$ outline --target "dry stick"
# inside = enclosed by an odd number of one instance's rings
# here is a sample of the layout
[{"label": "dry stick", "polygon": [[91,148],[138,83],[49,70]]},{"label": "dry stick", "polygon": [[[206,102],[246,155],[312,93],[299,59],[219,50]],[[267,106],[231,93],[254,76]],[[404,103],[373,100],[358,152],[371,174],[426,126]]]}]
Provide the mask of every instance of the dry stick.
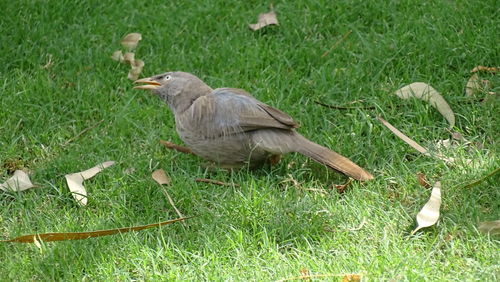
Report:
[{"label": "dry stick", "polygon": [[66,146],[80,137],[87,132],[96,127],[104,121],[104,119],[103,119],[98,122],[84,129],[79,133],[73,137],[69,139],[64,143],[60,146],[64,147]]},{"label": "dry stick", "polygon": [[7,242],[30,243],[34,243],[35,240],[48,242],[49,241],[79,240],[88,238],[105,236],[120,233],[124,233],[132,231],[138,231],[150,228],[157,227],[188,219],[193,217],[186,217],[167,221],[145,225],[105,230],[82,232],[55,233],[32,234],[21,236],[12,239],[6,240],[0,240],[0,242]]},{"label": "dry stick", "polygon": [[[167,198],[169,202],[176,212],[180,218],[182,218],[184,217],[181,212],[177,209],[171,197],[166,189],[163,185],[161,185],[163,192]],[[185,225],[184,221],[183,224]]]},{"label": "dry stick", "polygon": [[160,140],[160,143],[166,147],[166,148],[170,149],[183,153],[187,154],[191,154],[195,155],[188,147],[180,146],[168,141]]},{"label": "dry stick", "polygon": [[334,45],[328,50],[323,53],[321,57],[325,57],[326,56],[332,51],[343,41],[352,33],[352,30],[349,30],[348,32],[343,35],[341,39],[334,43]]},{"label": "dry stick", "polygon": [[482,182],[488,178],[493,176],[499,172],[500,170],[500,168],[497,168],[492,172],[485,176],[479,179],[464,186],[463,188],[470,188],[475,186]]},{"label": "dry stick", "polygon": [[223,186],[234,186],[238,187],[241,185],[237,184],[234,184],[222,182],[217,180],[201,178],[196,178],[195,181],[196,182],[206,183],[218,185]]}]

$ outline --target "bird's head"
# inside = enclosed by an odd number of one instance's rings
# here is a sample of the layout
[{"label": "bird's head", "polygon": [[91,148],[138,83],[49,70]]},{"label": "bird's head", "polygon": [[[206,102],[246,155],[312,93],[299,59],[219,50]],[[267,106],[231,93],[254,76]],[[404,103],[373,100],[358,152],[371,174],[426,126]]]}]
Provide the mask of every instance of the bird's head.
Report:
[{"label": "bird's head", "polygon": [[133,83],[143,83],[133,88],[138,89],[150,90],[154,94],[158,95],[163,100],[167,103],[174,112],[180,112],[185,110],[199,97],[208,94],[213,90],[200,79],[193,74],[177,71],[175,72],[168,72],[150,77],[137,80]]}]

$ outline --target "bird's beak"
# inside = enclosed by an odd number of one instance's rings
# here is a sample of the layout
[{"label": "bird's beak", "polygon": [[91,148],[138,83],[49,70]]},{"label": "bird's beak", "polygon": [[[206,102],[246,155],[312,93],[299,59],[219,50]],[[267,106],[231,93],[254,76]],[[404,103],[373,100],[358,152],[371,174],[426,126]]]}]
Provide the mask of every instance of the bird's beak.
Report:
[{"label": "bird's beak", "polygon": [[153,90],[158,88],[162,85],[159,82],[155,81],[151,78],[142,78],[144,79],[140,79],[133,82],[136,83],[144,83],[144,85],[139,85],[134,87],[134,89],[135,89]]}]

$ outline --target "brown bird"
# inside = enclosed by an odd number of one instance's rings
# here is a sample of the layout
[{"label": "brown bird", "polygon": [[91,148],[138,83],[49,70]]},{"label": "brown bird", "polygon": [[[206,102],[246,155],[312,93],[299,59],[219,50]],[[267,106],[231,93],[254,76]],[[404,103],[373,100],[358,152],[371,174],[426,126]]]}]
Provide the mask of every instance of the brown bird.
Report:
[{"label": "brown bird", "polygon": [[180,137],[195,154],[226,168],[234,168],[246,165],[253,167],[260,165],[283,154],[291,152],[297,152],[333,169],[343,173],[358,180],[371,180],[373,176],[350,160],[331,150],[315,143],[305,138],[295,130],[299,125],[287,114],[256,99],[250,94],[241,89],[227,88],[213,89],[197,77],[189,73],[176,71],[153,76],[135,81],[144,84],[133,88],[150,90],[157,95],[169,105],[175,117],[176,129]]}]

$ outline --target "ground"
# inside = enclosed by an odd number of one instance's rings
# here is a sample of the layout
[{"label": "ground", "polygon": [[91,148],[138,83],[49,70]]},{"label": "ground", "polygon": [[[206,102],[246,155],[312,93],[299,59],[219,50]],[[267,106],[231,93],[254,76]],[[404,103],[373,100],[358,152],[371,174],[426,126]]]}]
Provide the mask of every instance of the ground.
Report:
[{"label": "ground", "polygon": [[[247,27],[269,8],[269,2],[201,1],[125,1],[109,3],[101,1],[1,1],[0,80],[0,179],[6,180],[15,169],[28,169],[38,188],[22,192],[0,192],[0,235],[2,239],[33,233],[96,230],[152,223],[178,217],[151,176],[151,171],[162,167],[172,179],[172,186],[166,187],[181,212],[195,218],[156,229],[78,241],[43,243],[41,249],[32,244],[0,243],[1,280],[276,280],[300,275],[302,268],[313,274],[358,273],[371,280],[499,280],[499,238],[477,232],[478,222],[500,219],[498,175],[467,189],[463,185],[485,176],[499,166],[498,149],[499,131],[498,98],[481,102],[484,92],[473,98],[464,96],[464,87],[475,65],[499,66],[499,22],[497,1],[273,1],[280,25],[254,32]],[[286,155],[277,166],[251,171],[207,171],[196,157],[167,150],[159,142],[160,138],[180,144],[170,111],[161,101],[145,92],[132,89],[127,67],[110,59],[125,34],[139,31],[143,36],[135,55],[145,62],[143,77],[171,70],[184,70],[196,74],[213,87],[236,87],[245,89],[261,100],[290,114],[301,124],[299,132],[318,143],[342,153],[374,174],[375,180],[365,183],[353,182],[342,195],[330,186],[346,182],[346,178],[299,155]],[[437,140],[449,138],[448,123],[435,109],[421,101],[401,100],[393,94],[396,89],[418,80],[430,84],[443,95],[457,115],[457,125],[452,129],[480,147],[461,145],[447,153],[460,160],[454,165],[421,155],[382,126],[375,116],[380,115],[425,147],[431,147]],[[428,199],[431,191],[417,184],[416,172],[424,172],[431,183],[441,179],[443,199],[439,223],[410,236],[417,213]],[[118,163],[85,183],[89,193],[89,204],[82,208],[71,198],[63,175],[86,169],[109,159]],[[225,187],[194,182],[194,178],[210,178],[238,185]],[[498,75],[484,74],[493,84],[492,92],[499,92]],[[317,105],[317,101],[331,105],[356,107],[352,109],[332,109]]]}]

